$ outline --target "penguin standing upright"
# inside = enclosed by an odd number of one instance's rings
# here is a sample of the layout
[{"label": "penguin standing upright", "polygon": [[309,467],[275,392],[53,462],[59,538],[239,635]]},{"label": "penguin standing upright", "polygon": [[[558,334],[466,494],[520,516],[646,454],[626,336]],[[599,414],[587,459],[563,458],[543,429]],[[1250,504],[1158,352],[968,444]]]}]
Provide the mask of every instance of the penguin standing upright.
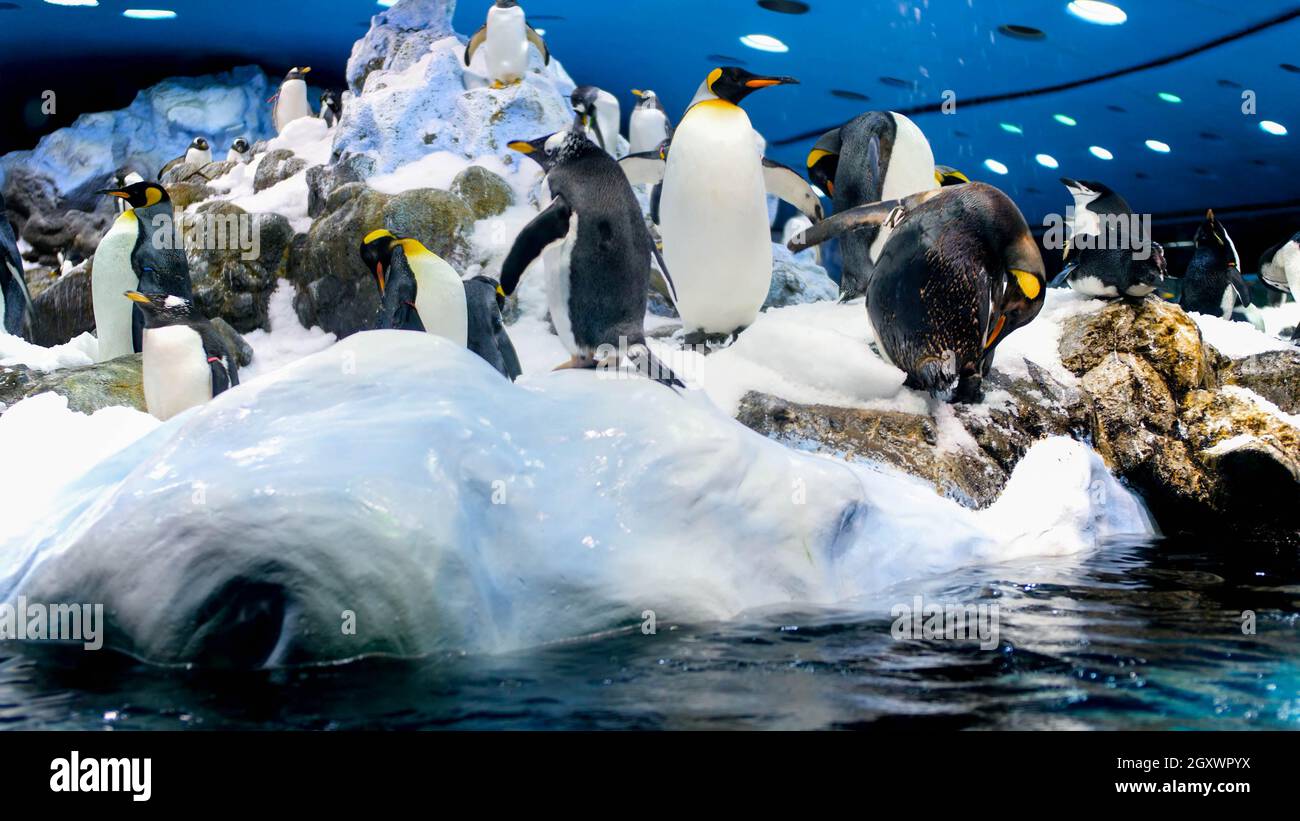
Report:
[{"label": "penguin standing upright", "polygon": [[226,157],[226,161],[242,164],[247,164],[252,160],[253,156],[252,148],[245,138],[241,137],[233,141]]},{"label": "penguin standing upright", "polygon": [[171,295],[193,300],[192,287],[185,251],[175,242],[174,210],[166,189],[154,182],[140,182],[122,189],[112,189],[99,192],[126,200],[132,208],[120,215],[100,242],[93,259],[91,286],[98,344],[98,361],[104,361],[142,350],[144,316],[137,304],[122,298],[125,291]]},{"label": "penguin standing upright", "polygon": [[494,87],[499,88],[521,81],[528,67],[528,47],[530,42],[538,49],[547,65],[550,61],[549,51],[541,36],[527,24],[524,12],[516,0],[495,0],[494,5],[488,12],[486,23],[470,39],[464,55],[464,65],[470,67],[474,55],[480,47],[486,45],[486,61],[488,76]]},{"label": "penguin standing upright", "polygon": [[1013,331],[1031,322],[1043,308],[1046,284],[1042,256],[1021,212],[1003,192],[984,183],[969,183],[915,194],[898,201],[862,206],[834,215],[793,240],[788,247],[795,252],[872,223],[892,225],[893,231],[878,260],[867,288],[867,314],[882,356],[907,374],[907,386],[937,395],[950,391],[953,402],[978,401],[982,395],[982,381],[991,368],[996,347]]},{"label": "penguin standing upright", "polygon": [[129,291],[124,296],[140,308],[143,316],[142,379],[146,406],[150,414],[165,421],[192,407],[201,405],[239,383],[237,359],[208,320],[196,313],[190,300],[175,295]]},{"label": "penguin standing upright", "polygon": [[632,93],[639,99],[630,116],[629,127],[629,154],[647,153],[655,151],[672,136],[672,124],[657,94],[652,90],[633,90]]},{"label": "penguin standing upright", "polygon": [[501,285],[506,295],[513,293],[528,266],[549,246],[559,244],[559,253],[548,255],[546,262],[546,292],[552,322],[571,359],[556,369],[621,366],[623,356],[642,373],[666,385],[681,386],[681,381],[651,354],[645,340],[644,325],[654,245],[631,186],[617,163],[575,127],[543,138],[509,143],[510,148],[540,160],[548,171],[546,182],[553,198],[548,207],[519,233],[502,267]]},{"label": "penguin standing upright", "polygon": [[1184,276],[1179,303],[1185,311],[1220,317],[1232,321],[1236,305],[1251,306],[1251,292],[1240,271],[1240,259],[1235,247],[1225,228],[1210,209],[1195,236],[1195,252]]},{"label": "penguin standing upright", "polygon": [[[1300,300],[1300,231],[1287,240],[1266,250],[1260,260],[1260,279],[1268,286],[1291,295],[1295,299]],[[1300,324],[1296,325],[1291,341],[1300,343]]]},{"label": "penguin standing upright", "polygon": [[16,235],[5,213],[6,205],[2,192],[0,194],[0,330],[15,336],[29,336],[32,304],[25,277],[23,263],[17,247]]},{"label": "penguin standing upright", "polygon": [[571,103],[590,139],[616,159],[623,155],[619,149],[621,109],[618,99],[608,92],[591,85],[577,87],[571,95]]},{"label": "penguin standing upright", "polygon": [[[1121,242],[1121,231],[1141,231],[1140,224],[1130,219],[1133,211],[1121,196],[1102,183],[1062,178],[1062,182],[1072,194],[1074,201],[1074,219],[1064,252],[1065,267],[1051,285],[1056,286],[1067,284],[1074,290],[1087,296],[1105,298],[1126,297],[1141,300],[1159,288],[1168,272],[1162,245],[1148,237],[1132,234],[1127,237],[1127,243]],[[1150,241],[1150,255],[1140,259],[1134,250]]]},{"label": "penguin standing upright", "polygon": [[633,184],[663,184],[659,213],[665,259],[676,280],[676,300],[689,343],[697,344],[711,337],[734,335],[753,322],[766,299],[770,286],[773,263],[770,220],[766,196],[769,192],[792,204],[816,222],[823,217],[820,197],[795,171],[761,156],[751,121],[738,104],[756,90],[799,82],[789,77],[762,77],[737,67],[715,68],[700,87],[687,112],[675,131],[664,160],[640,153],[623,160],[624,169]]},{"label": "penguin standing upright", "polygon": [[[932,149],[923,132],[909,118],[894,112],[872,111],[861,115],[822,136],[807,157],[809,178],[832,198],[836,212],[886,200],[894,200],[939,187],[945,180],[944,173],[937,170]],[[872,272],[892,230],[888,225],[868,225],[844,235],[839,242],[842,259],[841,298],[848,300],[864,294]],[[965,181],[964,176],[957,175],[952,181]]]},{"label": "penguin standing upright", "polygon": [[463,282],[467,309],[468,327],[467,347],[513,382],[522,374],[522,367],[506,329],[502,313],[505,303],[505,294],[499,283],[489,277],[480,275]]},{"label": "penguin standing upright", "polygon": [[320,118],[325,121],[327,127],[332,127],[336,125],[340,119],[342,114],[342,105],[335,91],[328,89],[322,92],[320,100]]},{"label": "penguin standing upright", "polygon": [[177,166],[183,164],[199,166],[204,166],[212,162],[211,146],[204,137],[196,137],[189,146],[185,154],[166,163],[158,173],[158,178],[162,179],[168,171]]},{"label": "penguin standing upright", "polygon": [[282,133],[287,125],[294,120],[314,116],[308,98],[308,92],[305,76],[311,71],[310,67],[294,67],[287,74],[274,98],[273,119],[278,133]]}]

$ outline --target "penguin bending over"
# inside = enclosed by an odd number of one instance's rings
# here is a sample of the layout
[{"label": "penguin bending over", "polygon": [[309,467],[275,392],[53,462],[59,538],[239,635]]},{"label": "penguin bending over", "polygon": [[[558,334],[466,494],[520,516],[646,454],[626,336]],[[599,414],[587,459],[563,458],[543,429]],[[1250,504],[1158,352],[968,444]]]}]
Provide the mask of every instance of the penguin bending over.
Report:
[{"label": "penguin bending over", "polygon": [[32,303],[25,278],[24,265],[17,247],[16,233],[5,215],[6,204],[2,193],[0,193],[0,330],[15,336],[29,338],[32,307]]},{"label": "penguin bending over", "polygon": [[[1167,264],[1162,246],[1148,237],[1128,236],[1127,247],[1121,247],[1120,233],[1141,229],[1131,218],[1133,211],[1121,196],[1102,183],[1061,178],[1062,182],[1072,194],[1074,201],[1074,217],[1064,251],[1065,267],[1051,283],[1051,287],[1069,285],[1073,290],[1090,297],[1143,299],[1160,287],[1167,274]],[[1134,249],[1150,240],[1150,255],[1145,259],[1136,258]]]},{"label": "penguin bending over", "polygon": [[173,168],[182,164],[189,164],[201,167],[212,162],[212,155],[210,145],[204,137],[196,137],[187,149],[186,154],[168,161],[157,174],[160,180]]},{"label": "penguin bending over", "polygon": [[320,118],[325,121],[327,127],[334,127],[341,118],[342,112],[342,104],[334,90],[328,89],[322,92],[320,100]]},{"label": "penguin bending over", "polygon": [[[925,135],[909,118],[893,112],[874,111],[863,114],[822,136],[806,158],[809,178],[832,198],[836,212],[883,201],[901,199],[910,195],[934,189],[948,182],[969,182],[960,172],[936,168],[933,152]],[[892,230],[888,225],[868,225],[844,235],[840,243],[842,259],[841,292],[843,302],[865,294],[868,282]]]},{"label": "penguin bending over", "polygon": [[189,300],[193,299],[192,286],[185,252],[175,241],[174,210],[166,189],[154,182],[139,182],[122,189],[110,189],[98,192],[124,200],[131,208],[120,215],[98,245],[93,261],[91,286],[98,344],[98,361],[102,362],[142,350],[144,316],[137,302],[124,300],[122,294],[127,291],[177,296]]},{"label": "penguin bending over", "polygon": [[1179,301],[1184,310],[1233,320],[1236,306],[1251,306],[1251,290],[1240,272],[1240,259],[1235,247],[1225,228],[1210,209],[1195,236],[1195,252],[1183,279],[1183,286]]},{"label": "penguin bending over", "polygon": [[226,157],[226,161],[231,162],[236,162],[240,164],[248,164],[253,158],[253,154],[251,146],[245,138],[241,137],[233,141]]},{"label": "penguin bending over", "polygon": [[997,346],[1011,333],[1036,318],[1044,303],[1046,282],[1041,254],[1021,212],[1003,192],[986,184],[976,182],[913,194],[905,199],[858,207],[834,215],[788,243],[795,252],[874,223],[894,229],[878,260],[867,288],[867,313],[883,358],[907,373],[907,386],[937,395],[951,391],[952,402],[973,402],[982,398],[982,379],[989,373]]},{"label": "penguin bending over", "polygon": [[533,44],[541,54],[545,64],[549,65],[550,55],[544,40],[531,26],[527,25],[524,12],[519,6],[517,0],[495,0],[494,5],[488,12],[486,23],[471,38],[464,53],[464,65],[469,68],[475,53],[486,44],[486,59],[488,78],[496,89],[521,81],[527,69],[529,43]]},{"label": "penguin bending over", "polygon": [[618,99],[608,92],[594,86],[588,85],[577,87],[571,95],[571,103],[588,137],[600,147],[616,159],[620,157],[619,146],[621,110]]},{"label": "penguin bending over", "polygon": [[311,71],[310,67],[293,67],[287,74],[273,100],[273,121],[279,134],[282,134],[286,126],[294,120],[314,116],[308,98],[308,91],[304,76]]},{"label": "penguin bending over", "polygon": [[819,196],[794,170],[760,156],[751,121],[738,104],[756,90],[799,82],[789,77],[762,77],[737,67],[715,68],[704,81],[673,136],[668,152],[632,155],[620,162],[631,184],[661,184],[660,225],[667,265],[676,277],[676,303],[690,343],[736,334],[753,322],[766,299],[770,287],[772,268],[771,228],[765,195],[771,193],[795,206],[816,223],[824,217]]},{"label": "penguin bending over", "polygon": [[174,295],[128,291],[124,296],[140,308],[144,318],[142,376],[144,394],[148,412],[164,422],[192,407],[201,405],[239,383],[237,359],[207,319],[197,314],[190,300]]},{"label": "penguin bending over", "polygon": [[[520,232],[503,265],[501,282],[505,295],[513,293],[528,266],[550,246],[557,245],[557,252],[546,254],[546,297],[556,332],[572,358],[557,368],[616,368],[623,351],[638,371],[661,383],[684,388],[683,382],[648,350],[644,330],[652,257],[657,253],[631,186],[617,163],[576,128],[527,142],[511,142],[509,148],[538,159],[548,171],[546,180],[553,198],[549,206]],[[672,279],[660,264],[671,291]]]}]

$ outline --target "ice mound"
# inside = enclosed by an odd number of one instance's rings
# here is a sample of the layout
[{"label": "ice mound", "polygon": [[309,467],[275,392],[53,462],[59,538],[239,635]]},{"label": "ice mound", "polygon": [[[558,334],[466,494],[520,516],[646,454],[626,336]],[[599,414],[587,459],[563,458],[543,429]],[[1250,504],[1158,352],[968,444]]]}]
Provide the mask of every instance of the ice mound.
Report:
[{"label": "ice mound", "polygon": [[[680,394],[648,381],[566,371],[512,386],[471,353],[429,335],[388,331],[361,333],[225,394],[153,431],[59,490],[42,522],[0,548],[0,600],[104,603],[108,646],[157,662],[260,666],[333,661],[374,653],[497,652],[638,624],[648,610],[662,623],[721,619],[765,605],[860,602],[904,579],[1015,556],[1078,553],[1119,534],[1152,534],[1144,508],[1082,443],[1047,439],[1024,458],[1002,500],[982,514],[963,509],[916,480],[790,450],[742,427],[697,393]],[[48,424],[17,407],[1,420],[15,438]],[[0,478],[0,495],[11,492],[21,476]]]}]

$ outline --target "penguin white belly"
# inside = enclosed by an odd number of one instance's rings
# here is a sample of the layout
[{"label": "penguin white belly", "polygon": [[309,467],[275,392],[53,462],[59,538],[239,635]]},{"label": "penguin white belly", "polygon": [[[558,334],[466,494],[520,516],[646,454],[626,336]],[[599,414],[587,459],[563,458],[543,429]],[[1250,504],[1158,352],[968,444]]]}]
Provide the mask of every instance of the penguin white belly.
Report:
[{"label": "penguin white belly", "polygon": [[523,78],[528,66],[529,44],[527,37],[525,15],[522,9],[517,6],[505,9],[494,7],[489,11],[484,49],[489,80],[505,84],[512,83]]},{"label": "penguin white belly", "polygon": [[311,115],[310,107],[308,103],[306,82],[299,79],[285,80],[281,87],[275,108],[275,124],[278,132],[282,132],[288,123]]},{"label": "penguin white belly", "polygon": [[1099,278],[1092,276],[1081,276],[1071,280],[1070,285],[1076,291],[1090,297],[1103,298],[1118,297],[1118,290],[1115,286],[1106,284]]},{"label": "penguin white belly", "polygon": [[[937,188],[933,151],[922,131],[907,117],[891,112],[896,126],[894,143],[892,147],[889,165],[885,170],[882,188],[882,202],[897,199]],[[894,230],[882,225],[870,250],[871,261],[877,261],[882,250]]]},{"label": "penguin white belly", "polygon": [[667,136],[667,118],[665,113],[656,109],[635,110],[632,115],[629,130],[629,150],[631,154],[651,152],[657,149]]},{"label": "penguin white belly", "polygon": [[92,299],[98,345],[98,361],[103,362],[134,352],[132,333],[134,303],[125,296],[125,292],[137,289],[139,280],[131,264],[131,254],[137,241],[138,219],[134,211],[127,211],[117,217],[110,230],[98,245],[92,265]]},{"label": "penguin white belly", "polygon": [[580,356],[592,353],[589,349],[580,348],[574,335],[570,307],[571,285],[571,261],[578,234],[579,216],[574,212],[570,218],[569,230],[564,239],[548,246],[544,255],[548,309],[558,337],[571,355]]},{"label": "penguin white belly", "polygon": [[212,162],[212,155],[210,150],[201,150],[192,148],[187,150],[185,158],[185,163],[203,166]]},{"label": "penguin white belly", "polygon": [[443,337],[461,346],[466,346],[468,339],[468,322],[466,300],[463,282],[454,269],[442,259],[430,253],[415,253],[408,258],[416,278],[417,289],[415,306],[427,333]]},{"label": "penguin white belly", "polygon": [[1236,299],[1235,288],[1230,284],[1225,290],[1221,298],[1221,317],[1226,320],[1231,320],[1233,315]]},{"label": "penguin white belly", "polygon": [[1288,242],[1275,254],[1274,265],[1280,266],[1285,275],[1285,280],[1293,298],[1300,300],[1300,245],[1294,242]]},{"label": "penguin white belly", "polygon": [[212,396],[211,371],[200,335],[188,326],[177,325],[145,330],[143,337],[143,386],[146,404],[150,414],[164,422],[190,408],[206,403]]},{"label": "penguin white belly", "polygon": [[1137,284],[1129,287],[1126,291],[1126,295],[1131,297],[1140,298],[1145,297],[1154,292],[1155,287],[1151,285],[1141,284]]},{"label": "penguin white belly", "polygon": [[596,123],[608,154],[620,159],[619,142],[621,122],[621,108],[618,99],[611,94],[602,90],[597,97],[597,108]]},{"label": "penguin white belly", "polygon": [[676,285],[678,308],[687,332],[729,333],[752,324],[767,296],[771,281],[772,255],[765,184],[749,118],[740,108],[720,101],[706,101],[692,108],[676,133],[665,176],[661,204],[661,227],[665,260]]}]

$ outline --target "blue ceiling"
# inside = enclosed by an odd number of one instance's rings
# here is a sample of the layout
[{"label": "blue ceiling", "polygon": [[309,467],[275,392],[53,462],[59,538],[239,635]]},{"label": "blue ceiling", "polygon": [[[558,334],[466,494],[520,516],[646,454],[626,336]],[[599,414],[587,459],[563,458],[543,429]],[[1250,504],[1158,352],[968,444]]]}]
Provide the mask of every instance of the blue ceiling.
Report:
[{"label": "blue ceiling", "polygon": [[[803,85],[757,93],[745,104],[775,158],[800,168],[812,136],[869,109],[918,110],[939,104],[945,91],[955,93],[955,114],[921,111],[913,116],[933,142],[937,159],[1007,189],[1034,222],[1068,204],[1059,176],[1108,181],[1140,211],[1171,214],[1300,201],[1300,161],[1292,143],[1300,138],[1300,74],[1281,65],[1300,62],[1300,3],[1280,0],[1114,0],[1129,13],[1125,25],[1101,27],[1069,14],[1066,0],[807,0],[806,14],[767,11],[752,0],[597,2],[589,0],[522,0],[522,5],[576,81],[609,88],[631,107],[631,87],[655,87],[676,119],[718,54],[737,58],[753,71],[797,76]],[[321,78],[339,83],[350,48],[378,7],[374,0],[315,0],[304,2],[245,0],[101,0],[98,8],[65,8],[34,0],[19,0],[0,12],[0,68],[6,78],[54,75],[76,65],[78,81],[93,88],[132,83],[125,65],[151,77],[211,67],[214,62],[257,62],[277,75],[290,64],[313,64]],[[490,0],[461,0],[455,15],[456,30],[467,34],[480,25]],[[176,20],[154,22],[125,19],[120,12],[129,5],[175,9]],[[773,35],[789,45],[788,54],[763,53],[740,44],[741,35]],[[1005,23],[1039,29],[1046,36],[1027,40],[998,32]],[[1261,118],[1282,122],[1293,131],[1288,137],[1271,136],[1258,128]],[[1242,90],[1254,91],[1258,115],[1242,114]],[[1073,84],[1113,73],[1119,75],[1065,90],[1035,93],[1048,87]],[[1039,152],[1055,156],[1061,167],[1051,171],[1034,161]],[[1170,145],[1170,154],[1157,154],[1143,145],[1150,138]],[[985,170],[986,158],[1005,164],[1005,177]],[[1090,155],[1093,144],[1114,152],[1111,162]],[[1056,112],[1076,119],[1074,128],[1053,121]],[[834,96],[832,90],[867,96],[867,101]],[[1159,92],[1176,94],[1182,103],[1162,102]],[[1001,122],[1017,126],[1023,134],[1004,131]],[[19,94],[31,96],[34,79]]]}]

